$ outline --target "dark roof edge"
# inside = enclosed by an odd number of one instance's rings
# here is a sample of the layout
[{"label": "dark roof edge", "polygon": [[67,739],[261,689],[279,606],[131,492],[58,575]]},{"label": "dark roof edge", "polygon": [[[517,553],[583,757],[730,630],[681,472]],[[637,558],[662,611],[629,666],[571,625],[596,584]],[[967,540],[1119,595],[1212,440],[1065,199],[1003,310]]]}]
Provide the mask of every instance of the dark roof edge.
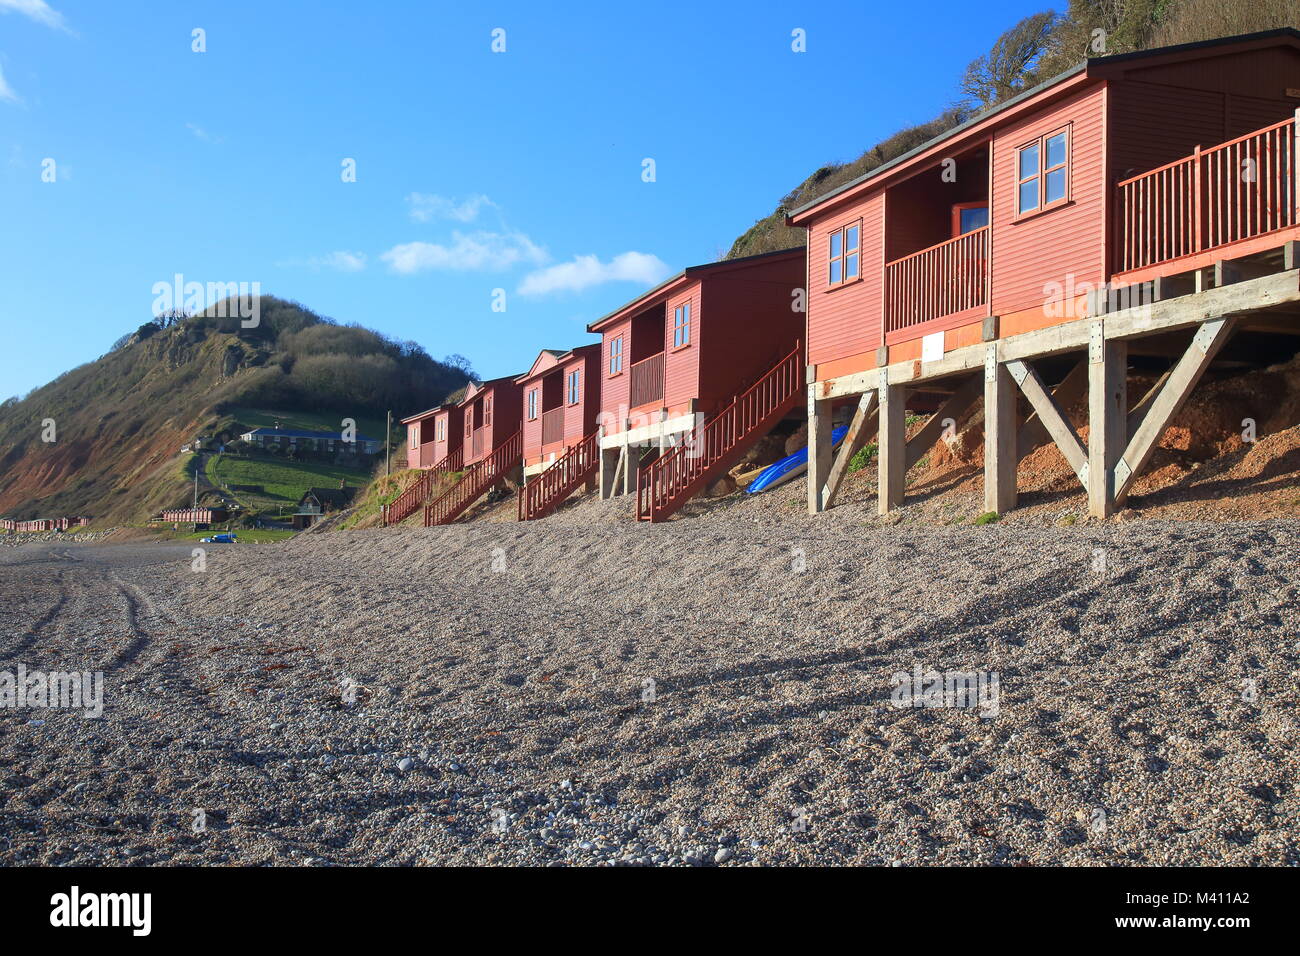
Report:
[{"label": "dark roof edge", "polygon": [[795,254],[806,255],[806,246],[800,246],[731,259],[724,259],[713,262],[687,267],[587,325],[587,332],[595,332],[597,327],[615,316],[647,298],[651,298],[680,280],[708,273],[721,268],[740,266],[759,260],[790,256]]}]

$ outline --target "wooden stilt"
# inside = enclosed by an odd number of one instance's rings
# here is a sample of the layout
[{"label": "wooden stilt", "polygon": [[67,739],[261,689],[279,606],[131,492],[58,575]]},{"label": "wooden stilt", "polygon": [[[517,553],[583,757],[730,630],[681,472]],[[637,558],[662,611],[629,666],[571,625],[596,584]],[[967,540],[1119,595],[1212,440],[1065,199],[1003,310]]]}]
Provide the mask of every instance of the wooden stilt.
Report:
[{"label": "wooden stilt", "polygon": [[1115,466],[1121,455],[1126,439],[1127,391],[1127,343],[1122,340],[1105,341],[1103,322],[1093,322],[1090,332],[1089,357],[1089,417],[1088,474],[1089,512],[1094,517],[1105,518],[1113,514],[1116,504],[1113,479]]},{"label": "wooden stilt", "polygon": [[1163,431],[1183,406],[1206,369],[1233,332],[1237,319],[1225,317],[1207,321],[1201,326],[1187,350],[1170,372],[1167,380],[1143,417],[1140,424],[1126,445],[1115,469],[1115,497],[1117,502],[1123,501],[1137,476],[1147,463]]},{"label": "wooden stilt", "polygon": [[876,390],[870,390],[862,394],[840,449],[836,456],[823,486],[821,503],[823,510],[832,506],[851,460],[877,430],[878,410],[876,406]]},{"label": "wooden stilt", "polygon": [[614,474],[613,482],[616,494],[624,495],[629,492],[627,479],[630,445],[624,444],[619,450],[619,455]]},{"label": "wooden stilt", "polygon": [[1015,444],[1017,436],[1016,395],[1014,383],[1005,367],[998,362],[996,343],[990,343],[986,351],[984,382],[985,461],[984,511],[1003,514],[1014,508],[1016,501],[1016,467],[1018,463]]},{"label": "wooden stilt", "polygon": [[602,448],[600,452],[599,481],[601,499],[608,499],[614,496],[618,475],[618,466],[621,455],[621,448],[616,447],[612,448]]},{"label": "wooden stilt", "polygon": [[815,384],[809,383],[808,388],[808,465],[806,482],[809,514],[816,514],[828,506],[823,494],[823,488],[831,468],[831,425],[832,403],[828,401],[817,401]]},{"label": "wooden stilt", "polygon": [[881,386],[878,390],[879,404],[878,463],[878,512],[883,516],[903,503],[906,468],[905,415],[906,390],[902,385],[886,384],[886,373],[881,370]]}]

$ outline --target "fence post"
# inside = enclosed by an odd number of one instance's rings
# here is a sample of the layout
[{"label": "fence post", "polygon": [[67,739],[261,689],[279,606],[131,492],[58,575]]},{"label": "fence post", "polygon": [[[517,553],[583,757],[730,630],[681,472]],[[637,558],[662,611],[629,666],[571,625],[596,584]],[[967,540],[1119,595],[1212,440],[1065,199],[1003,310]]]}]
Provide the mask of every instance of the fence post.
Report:
[{"label": "fence post", "polygon": [[1205,204],[1202,196],[1206,178],[1203,174],[1203,160],[1201,147],[1198,143],[1193,152],[1193,174],[1194,178],[1193,193],[1193,245],[1192,252],[1197,253],[1204,247],[1205,211]]},{"label": "fence post", "polygon": [[1293,209],[1292,225],[1300,224],[1300,107],[1296,108],[1293,121],[1292,140],[1291,198]]}]

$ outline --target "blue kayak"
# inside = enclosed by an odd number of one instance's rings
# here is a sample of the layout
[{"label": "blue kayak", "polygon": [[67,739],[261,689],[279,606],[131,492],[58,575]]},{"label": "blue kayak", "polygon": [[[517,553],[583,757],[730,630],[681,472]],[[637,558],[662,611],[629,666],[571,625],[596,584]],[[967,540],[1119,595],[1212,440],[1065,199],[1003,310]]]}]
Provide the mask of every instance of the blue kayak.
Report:
[{"label": "blue kayak", "polygon": [[[803,473],[807,466],[808,451],[806,447],[770,466],[760,473],[746,489],[748,493],[753,494],[763,491],[792,479]],[[832,432],[832,449],[842,442],[848,430],[848,426],[841,426]]]}]

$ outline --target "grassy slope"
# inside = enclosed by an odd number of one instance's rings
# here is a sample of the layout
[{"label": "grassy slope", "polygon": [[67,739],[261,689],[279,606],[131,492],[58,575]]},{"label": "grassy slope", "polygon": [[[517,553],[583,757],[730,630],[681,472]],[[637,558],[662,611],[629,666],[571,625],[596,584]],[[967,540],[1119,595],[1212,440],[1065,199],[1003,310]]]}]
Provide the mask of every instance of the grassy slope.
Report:
[{"label": "grassy slope", "polygon": [[309,487],[337,488],[341,479],[350,487],[363,488],[370,480],[370,472],[365,469],[346,467],[327,462],[278,460],[271,458],[220,455],[209,458],[207,471],[209,479],[216,485],[254,485],[262,487],[263,492],[231,491],[234,496],[254,511],[277,511],[282,506],[296,503]]}]

